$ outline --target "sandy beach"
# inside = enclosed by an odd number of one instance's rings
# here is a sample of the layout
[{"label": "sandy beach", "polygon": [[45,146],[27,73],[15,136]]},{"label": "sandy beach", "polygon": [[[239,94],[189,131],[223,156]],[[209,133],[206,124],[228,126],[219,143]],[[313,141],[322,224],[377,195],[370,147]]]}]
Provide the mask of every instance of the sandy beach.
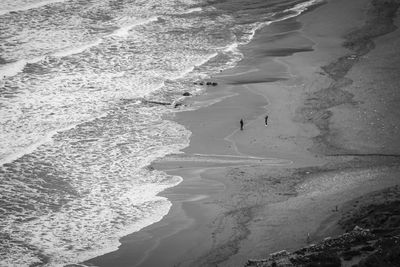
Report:
[{"label": "sandy beach", "polygon": [[[209,80],[218,82],[218,86],[209,87],[203,95],[186,98],[184,104],[193,109],[175,113],[168,118],[182,125],[192,132],[190,144],[181,154],[171,155],[153,163],[150,167],[183,177],[184,182],[161,193],[173,203],[169,213],[161,221],[123,238],[119,250],[85,262],[97,266],[242,266],[251,258],[263,258],[276,251],[283,250],[293,251],[313,242],[317,242],[328,236],[335,236],[346,231],[338,224],[350,202],[374,192],[394,187],[400,184],[400,110],[398,106],[400,77],[398,73],[400,63],[400,18],[390,11],[393,7],[376,10],[376,0],[330,0],[294,18],[274,23],[258,31],[251,43],[241,49],[244,59],[234,68],[217,74]],[[240,119],[244,120],[244,130],[240,130]]]}]

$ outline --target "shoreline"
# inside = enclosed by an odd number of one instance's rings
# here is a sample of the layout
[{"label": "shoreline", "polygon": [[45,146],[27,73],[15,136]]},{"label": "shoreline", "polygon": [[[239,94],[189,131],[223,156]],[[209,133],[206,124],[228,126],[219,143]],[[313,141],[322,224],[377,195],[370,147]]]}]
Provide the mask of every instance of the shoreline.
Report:
[{"label": "shoreline", "polygon": [[[249,258],[260,257],[281,249],[295,250],[305,245],[307,234],[315,241],[329,234],[337,234],[342,231],[336,227],[337,218],[326,221],[332,214],[332,208],[378,189],[382,189],[398,184],[396,178],[398,162],[396,157],[359,156],[358,150],[344,151],[328,145],[330,126],[320,120],[335,119],[335,114],[324,115],[328,109],[349,102],[345,93],[345,102],[336,101],[333,105],[318,105],[330,96],[320,94],[320,88],[330,88],[332,78],[328,69],[328,75],[322,75],[320,67],[339,68],[328,65],[339,57],[340,67],[349,60],[347,49],[342,46],[345,34],[363,26],[366,19],[363,8],[371,0],[359,0],[348,3],[342,0],[334,0],[315,8],[297,17],[275,23],[259,31],[250,44],[243,48],[245,58],[239,65],[214,76],[220,86],[207,90],[206,94],[188,99],[186,104],[193,105],[219,98],[223,100],[192,111],[179,112],[169,119],[183,125],[193,133],[190,146],[183,150],[183,155],[171,155],[154,163],[152,167],[184,178],[182,183],[159,194],[172,202],[172,209],[162,220],[122,239],[120,249],[86,262],[98,266],[178,266],[243,266]],[[389,164],[386,177],[377,184],[378,178],[383,172],[373,172],[375,164],[379,169]],[[339,180],[340,187],[331,190],[320,186],[326,184],[336,185],[338,177],[345,175],[351,182]],[[287,36],[270,42],[276,32],[285,27],[289,29]],[[268,50],[268,44],[276,47],[295,44],[299,47],[286,50]],[[347,6],[346,12],[340,12],[343,22],[339,25],[333,26],[343,4]],[[272,77],[264,76],[270,71],[281,78],[271,83]],[[245,128],[243,132],[239,130],[238,121],[245,117]],[[264,117],[267,113],[270,118],[268,126],[264,126]],[[370,147],[371,154],[383,154]],[[327,151],[333,151],[334,157],[326,157]],[[346,77],[354,64],[341,76]],[[365,172],[369,172],[369,179],[363,179]],[[271,54],[275,55],[273,63],[269,62]],[[313,219],[303,215],[314,213]],[[315,20],[323,22],[315,25]]]}]

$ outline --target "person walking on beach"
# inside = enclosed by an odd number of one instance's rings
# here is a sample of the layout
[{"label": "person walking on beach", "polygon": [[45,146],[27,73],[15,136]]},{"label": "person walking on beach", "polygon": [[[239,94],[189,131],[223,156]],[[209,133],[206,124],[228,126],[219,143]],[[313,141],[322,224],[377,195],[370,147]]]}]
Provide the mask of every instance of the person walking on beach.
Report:
[{"label": "person walking on beach", "polygon": [[244,123],[242,118],[240,121],[240,130],[243,130]]},{"label": "person walking on beach", "polygon": [[265,120],[265,124],[267,127],[268,123],[268,115],[266,115]]}]

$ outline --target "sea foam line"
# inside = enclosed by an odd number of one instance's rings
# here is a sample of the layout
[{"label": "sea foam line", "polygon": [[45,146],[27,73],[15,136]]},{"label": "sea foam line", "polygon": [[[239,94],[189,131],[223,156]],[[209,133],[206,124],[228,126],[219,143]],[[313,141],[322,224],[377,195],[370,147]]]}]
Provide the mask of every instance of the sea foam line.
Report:
[{"label": "sea foam line", "polygon": [[310,7],[316,4],[324,2],[326,0],[311,0],[306,2],[298,4],[292,8],[286,10],[289,11],[294,11],[301,12],[298,14],[300,14],[305,11]]},{"label": "sea foam line", "polygon": [[127,36],[129,35],[129,31],[133,28],[140,25],[144,25],[149,23],[154,22],[158,20],[158,16],[154,16],[147,19],[140,19],[131,24],[130,24],[123,26],[108,36],[128,37]]},{"label": "sea foam line", "polygon": [[[283,21],[297,16],[298,16],[309,9],[308,8],[316,4],[318,4],[323,2],[326,0],[311,0],[306,2],[298,4],[291,8],[281,11],[283,13],[292,11],[296,13],[292,14],[270,21],[259,23],[251,30],[251,33],[247,43],[251,41],[254,37],[255,33],[260,29],[269,25],[275,22]],[[273,13],[272,16],[277,14],[278,13]]]},{"label": "sea foam line", "polygon": [[[229,45],[225,47],[224,52],[231,52],[238,55],[243,56],[240,52],[238,48],[239,48],[239,46],[248,44],[254,37],[257,31],[275,22],[283,21],[297,16],[298,16],[309,9],[308,8],[316,4],[324,2],[324,0],[310,0],[310,1],[298,4],[291,8],[282,11],[282,13],[289,12],[291,11],[296,13],[294,13],[274,20],[258,23],[256,23],[254,27],[250,31],[249,37],[246,38],[247,40],[243,42],[236,42]],[[273,13],[272,16],[277,14]]]},{"label": "sea foam line", "polygon": [[41,140],[34,143],[30,145],[23,150],[18,152],[16,152],[0,160],[0,166],[4,165],[5,164],[11,163],[16,160],[24,156],[25,155],[33,153],[37,148],[44,144],[52,141],[52,137],[59,132],[71,129],[75,127],[75,125],[73,126],[67,127],[60,129],[54,130],[46,134]]},{"label": "sea foam line", "polygon": [[[52,142],[52,137],[61,132],[67,131],[74,128],[80,124],[81,122],[78,123],[69,125],[65,127],[53,130],[49,132],[38,141],[26,147],[22,150],[18,152],[13,153],[10,155],[2,159],[0,159],[0,166],[2,166],[5,164],[11,163],[16,160],[26,155],[33,153],[36,149],[45,144],[48,143]],[[106,114],[102,114],[100,115],[84,122],[89,122],[102,117],[106,116]]]},{"label": "sea foam line", "polygon": [[46,0],[48,1],[43,1],[38,3],[22,6],[17,8],[0,10],[0,16],[12,12],[22,11],[26,11],[32,9],[38,8],[44,6],[55,3],[58,3],[67,1],[69,0]]},{"label": "sea foam line", "polygon": [[96,40],[98,41],[77,47],[70,48],[58,51],[50,55],[51,56],[60,58],[72,55],[81,53],[92,47],[97,46],[100,44],[101,44],[101,40]]},{"label": "sea foam line", "polygon": [[191,8],[184,12],[182,13],[184,14],[188,14],[196,12],[201,12],[202,10],[202,8],[201,7],[197,7],[195,8]]},{"label": "sea foam line", "polygon": [[204,58],[204,59],[199,62],[198,62],[191,67],[183,71],[178,75],[177,75],[171,79],[174,80],[180,79],[184,77],[188,74],[192,72],[195,68],[203,65],[219,54],[217,53],[212,53]]},{"label": "sea foam line", "polygon": [[294,14],[285,16],[279,19],[272,21],[274,22],[278,21],[282,21],[290,18],[295,17],[301,14],[309,9],[309,7],[313,6],[320,3],[324,2],[326,0],[311,0],[306,2],[298,4],[291,8],[284,10],[283,13],[293,11],[291,12],[295,12]]},{"label": "sea foam line", "polygon": [[24,59],[14,62],[6,64],[1,67],[0,68],[0,80],[2,80],[7,77],[11,77],[16,75],[21,72],[25,67],[27,64],[31,63],[36,63],[41,61],[45,59],[45,56],[40,56],[42,57],[38,57],[30,59]]},{"label": "sea foam line", "polygon": [[12,77],[22,72],[27,64],[37,63],[44,60],[49,57],[53,57],[60,58],[72,55],[81,53],[93,47],[100,45],[102,42],[102,38],[113,37],[115,36],[120,37],[126,37],[129,35],[129,31],[135,27],[140,25],[144,25],[158,20],[158,16],[154,16],[147,19],[143,19],[136,21],[133,23],[122,27],[116,30],[112,33],[101,38],[93,42],[79,46],[66,48],[50,54],[29,59],[22,59],[15,62],[10,63],[3,65],[0,69],[0,81],[7,77]]},{"label": "sea foam line", "polygon": [[37,63],[47,59],[50,57],[54,57],[59,58],[68,56],[81,53],[90,48],[98,45],[102,42],[99,40],[95,41],[95,42],[76,47],[69,48],[55,52],[51,54],[41,56],[28,59],[22,59],[15,62],[9,63],[4,65],[0,67],[0,81],[8,77],[12,77],[22,72],[28,63],[29,64]]}]

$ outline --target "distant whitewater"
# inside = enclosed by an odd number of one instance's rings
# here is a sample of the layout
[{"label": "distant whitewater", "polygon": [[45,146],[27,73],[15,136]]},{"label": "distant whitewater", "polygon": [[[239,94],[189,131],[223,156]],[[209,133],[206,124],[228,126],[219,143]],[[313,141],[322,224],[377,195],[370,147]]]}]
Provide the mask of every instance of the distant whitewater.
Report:
[{"label": "distant whitewater", "polygon": [[177,153],[188,145],[190,132],[180,125],[162,118],[164,114],[174,112],[174,107],[149,105],[144,99],[167,102],[177,101],[185,91],[200,94],[203,88],[192,83],[197,80],[207,78],[210,74],[233,66],[241,59],[240,46],[249,42],[257,29],[270,23],[298,15],[317,1],[269,0],[249,1],[249,8],[243,11],[235,1],[182,0],[176,1],[160,0],[1,0],[0,5],[0,197],[0,266],[61,265],[80,262],[116,249],[119,238],[160,220],[169,211],[171,203],[158,193],[181,182],[181,177],[171,176],[148,167],[151,162],[170,153]]}]

